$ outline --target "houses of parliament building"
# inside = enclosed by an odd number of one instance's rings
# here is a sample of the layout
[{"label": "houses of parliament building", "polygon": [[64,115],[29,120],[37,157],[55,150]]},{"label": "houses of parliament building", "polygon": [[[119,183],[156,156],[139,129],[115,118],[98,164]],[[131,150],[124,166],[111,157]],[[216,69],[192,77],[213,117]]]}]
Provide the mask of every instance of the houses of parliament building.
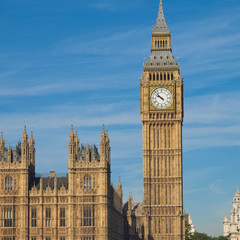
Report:
[{"label": "houses of parliament building", "polygon": [[0,240],[131,240],[139,239],[146,240],[184,240],[182,169],[182,132],[183,110],[183,84],[178,62],[174,59],[172,52],[170,31],[166,23],[163,12],[162,1],[160,0],[159,10],[157,20],[152,32],[152,40],[151,53],[148,60],[144,65],[143,73],[140,82],[140,101],[141,105],[143,161],[143,202],[134,202],[131,194],[127,202],[123,203],[122,186],[120,180],[116,189],[111,185],[110,156],[110,140],[104,125],[101,133],[99,147],[80,144],[77,132],[73,132],[73,125],[69,135],[68,153],[68,174],[64,177],[57,177],[55,172],[50,172],[49,177],[37,177],[35,173],[35,142],[32,132],[29,137],[25,126],[22,139],[16,147],[6,146],[3,134],[1,132],[0,144]]}]

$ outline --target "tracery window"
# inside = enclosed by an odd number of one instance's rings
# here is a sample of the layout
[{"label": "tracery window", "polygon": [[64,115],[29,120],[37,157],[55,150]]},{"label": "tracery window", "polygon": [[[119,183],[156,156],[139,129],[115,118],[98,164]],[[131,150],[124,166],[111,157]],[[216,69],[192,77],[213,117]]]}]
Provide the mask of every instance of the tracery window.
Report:
[{"label": "tracery window", "polygon": [[83,236],[85,237],[81,237],[81,240],[94,240],[94,236],[90,237],[92,236]]},{"label": "tracery window", "polygon": [[9,208],[4,208],[2,214],[3,218],[2,221],[3,221],[2,226],[5,227],[15,227],[15,210],[13,206],[13,208],[9,207],[11,208],[7,207]]},{"label": "tracery window", "polygon": [[65,227],[65,208],[61,208],[60,211],[60,227]]},{"label": "tracery window", "polygon": [[51,227],[51,208],[46,208],[46,227]]},{"label": "tracery window", "polygon": [[31,210],[32,216],[32,227],[37,227],[37,212],[36,208],[32,208],[32,212]]},{"label": "tracery window", "polygon": [[85,226],[87,227],[91,226],[95,226],[95,217],[94,206],[84,206],[82,210],[81,222],[81,226]]},{"label": "tracery window", "polygon": [[13,188],[13,181],[11,177],[6,177],[5,180],[5,190],[12,190]]},{"label": "tracery window", "polygon": [[91,176],[85,176],[84,179],[84,189],[91,189],[92,187],[92,183]]}]

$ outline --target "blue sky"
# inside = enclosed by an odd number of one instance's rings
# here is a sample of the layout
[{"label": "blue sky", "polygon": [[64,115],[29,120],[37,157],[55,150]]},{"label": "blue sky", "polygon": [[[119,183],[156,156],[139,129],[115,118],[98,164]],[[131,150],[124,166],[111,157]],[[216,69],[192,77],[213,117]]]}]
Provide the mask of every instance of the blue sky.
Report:
[{"label": "blue sky", "polygon": [[[32,126],[36,143],[36,169],[39,174],[54,170],[60,173],[67,172],[67,146],[71,120],[78,131],[81,143],[98,144],[103,120],[109,130],[112,152],[112,183],[117,184],[119,174],[122,178],[125,200],[129,191],[133,193],[134,200],[142,200],[142,166],[141,125],[139,99],[139,80],[143,67],[143,58],[149,56],[151,44],[151,30],[157,17],[159,0],[95,0],[89,1],[77,0],[44,0],[40,1],[20,0],[0,0],[0,27],[1,31],[0,50],[0,126],[3,130],[6,143],[13,146],[17,143],[25,121],[29,132]],[[240,0],[203,0],[199,1],[181,0],[163,1],[166,20],[171,29],[173,50],[175,57],[179,56],[180,65],[184,79],[185,113],[183,132],[184,196],[184,207],[191,215],[197,230],[213,235],[222,235],[222,221],[225,214],[229,217],[232,199],[236,189],[240,184],[239,170],[240,140],[240,82]]]}]

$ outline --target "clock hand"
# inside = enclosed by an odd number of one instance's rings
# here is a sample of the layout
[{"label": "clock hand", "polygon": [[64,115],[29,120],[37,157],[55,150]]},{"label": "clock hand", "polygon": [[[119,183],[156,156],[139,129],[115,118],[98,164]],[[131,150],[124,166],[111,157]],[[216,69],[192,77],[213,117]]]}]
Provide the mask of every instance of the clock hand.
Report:
[{"label": "clock hand", "polygon": [[158,97],[164,101],[164,97],[163,99],[158,93],[157,96]]}]

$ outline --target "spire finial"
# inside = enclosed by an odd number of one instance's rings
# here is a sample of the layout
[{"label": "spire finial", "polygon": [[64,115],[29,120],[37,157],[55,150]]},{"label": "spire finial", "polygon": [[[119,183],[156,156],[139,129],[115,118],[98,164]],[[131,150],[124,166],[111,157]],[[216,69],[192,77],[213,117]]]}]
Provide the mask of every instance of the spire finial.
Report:
[{"label": "spire finial", "polygon": [[164,32],[169,33],[169,28],[167,26],[166,21],[164,16],[163,7],[162,0],[160,0],[158,15],[158,16],[155,27],[154,26],[153,32]]}]

